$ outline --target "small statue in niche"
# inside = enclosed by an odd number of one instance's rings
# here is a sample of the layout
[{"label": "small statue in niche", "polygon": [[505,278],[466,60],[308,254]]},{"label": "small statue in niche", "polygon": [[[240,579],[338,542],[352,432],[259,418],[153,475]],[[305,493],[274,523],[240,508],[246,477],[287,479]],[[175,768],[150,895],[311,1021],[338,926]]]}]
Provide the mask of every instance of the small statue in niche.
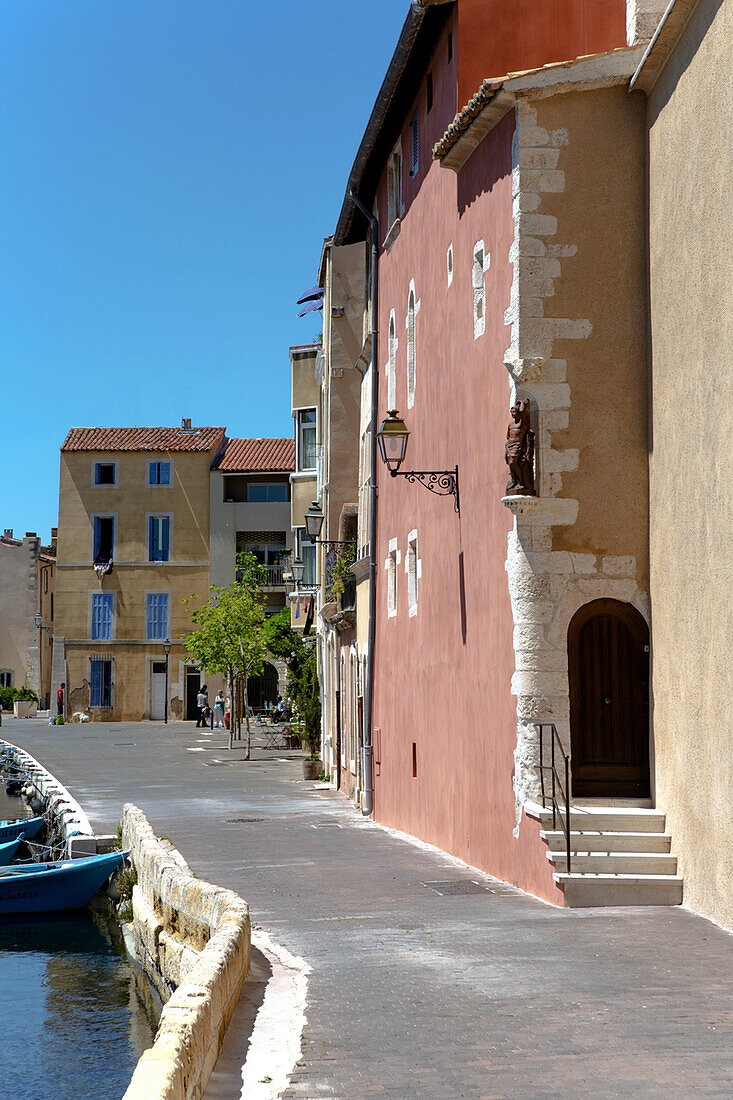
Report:
[{"label": "small statue in niche", "polygon": [[536,495],[534,480],[534,453],[535,435],[530,426],[530,400],[519,400],[510,409],[512,420],[508,426],[505,450],[505,460],[510,472],[510,478],[505,491],[505,495]]}]

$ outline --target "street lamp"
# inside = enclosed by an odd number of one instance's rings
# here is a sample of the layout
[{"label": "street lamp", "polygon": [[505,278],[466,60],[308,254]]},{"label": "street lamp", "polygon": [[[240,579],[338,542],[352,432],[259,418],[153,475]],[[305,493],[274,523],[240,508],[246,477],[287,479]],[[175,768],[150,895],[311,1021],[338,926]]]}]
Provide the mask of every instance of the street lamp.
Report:
[{"label": "street lamp", "polygon": [[299,557],[297,557],[292,561],[291,570],[295,584],[298,586],[303,579],[305,567],[303,560]]},{"label": "street lamp", "polygon": [[404,471],[399,469],[405,457],[410,432],[396,410],[390,410],[377,433],[377,440],[382,458],[392,477],[403,476],[410,482],[420,482],[431,492],[437,495],[453,495],[455,499],[454,507],[456,512],[460,513],[457,464],[452,470],[434,471]]},{"label": "street lamp", "polygon": [[168,688],[169,678],[169,657],[172,645],[171,640],[167,637],[163,644],[165,656],[165,691],[164,714],[164,724],[167,724],[168,718],[168,700],[169,692]]},{"label": "street lamp", "polygon": [[318,539],[322,529],[325,517],[323,511],[320,509],[317,501],[313,501],[305,515],[304,519],[307,535],[312,542]]}]

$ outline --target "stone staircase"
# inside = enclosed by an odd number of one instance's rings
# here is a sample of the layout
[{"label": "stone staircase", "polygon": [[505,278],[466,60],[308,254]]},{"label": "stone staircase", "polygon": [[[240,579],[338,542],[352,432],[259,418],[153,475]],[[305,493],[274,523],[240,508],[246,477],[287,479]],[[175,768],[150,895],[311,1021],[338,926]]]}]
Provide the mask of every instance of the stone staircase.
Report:
[{"label": "stone staircase", "polygon": [[555,881],[563,887],[566,907],[630,905],[676,905],[682,902],[683,880],[677,873],[677,859],[671,852],[671,838],[665,831],[665,814],[651,808],[572,805],[571,810],[571,872],[567,871],[566,841],[562,827],[552,830],[552,810],[541,810],[542,839],[548,844],[547,858],[553,864]]}]

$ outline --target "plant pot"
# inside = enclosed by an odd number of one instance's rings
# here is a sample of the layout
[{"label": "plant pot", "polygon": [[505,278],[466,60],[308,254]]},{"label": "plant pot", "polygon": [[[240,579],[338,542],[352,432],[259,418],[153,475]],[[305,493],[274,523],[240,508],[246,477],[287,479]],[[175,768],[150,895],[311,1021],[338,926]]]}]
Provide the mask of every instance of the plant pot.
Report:
[{"label": "plant pot", "polygon": [[307,759],[303,761],[303,775],[305,780],[317,780],[320,774],[322,767],[322,761]]},{"label": "plant pot", "polygon": [[26,718],[35,717],[37,712],[37,704],[35,701],[23,700],[15,700],[13,705],[15,717]]}]

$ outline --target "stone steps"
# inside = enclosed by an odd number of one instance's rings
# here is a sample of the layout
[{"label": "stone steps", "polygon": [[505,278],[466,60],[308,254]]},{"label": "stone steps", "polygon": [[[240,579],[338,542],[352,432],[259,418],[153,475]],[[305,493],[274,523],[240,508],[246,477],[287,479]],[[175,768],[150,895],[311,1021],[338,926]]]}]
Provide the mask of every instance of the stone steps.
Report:
[{"label": "stone steps", "polygon": [[627,905],[673,905],[682,903],[683,880],[677,873],[677,859],[671,852],[671,838],[665,831],[665,815],[655,809],[637,806],[616,807],[607,805],[572,806],[570,811],[571,873],[567,871],[566,842],[562,828],[552,828],[552,812],[544,810],[540,813],[541,836],[548,846],[547,858],[553,865],[555,882],[563,888],[566,907]]},{"label": "stone steps", "polygon": [[[571,831],[570,841],[571,851],[584,852],[633,852],[668,853],[671,849],[671,836],[666,833],[619,832],[605,832],[595,831],[591,832]],[[566,843],[563,831],[541,830],[540,837],[546,841],[551,852],[564,852]]]},{"label": "stone steps", "polygon": [[654,905],[681,905],[683,894],[683,879],[676,875],[626,875],[555,873],[554,880],[564,887],[566,907]]}]

